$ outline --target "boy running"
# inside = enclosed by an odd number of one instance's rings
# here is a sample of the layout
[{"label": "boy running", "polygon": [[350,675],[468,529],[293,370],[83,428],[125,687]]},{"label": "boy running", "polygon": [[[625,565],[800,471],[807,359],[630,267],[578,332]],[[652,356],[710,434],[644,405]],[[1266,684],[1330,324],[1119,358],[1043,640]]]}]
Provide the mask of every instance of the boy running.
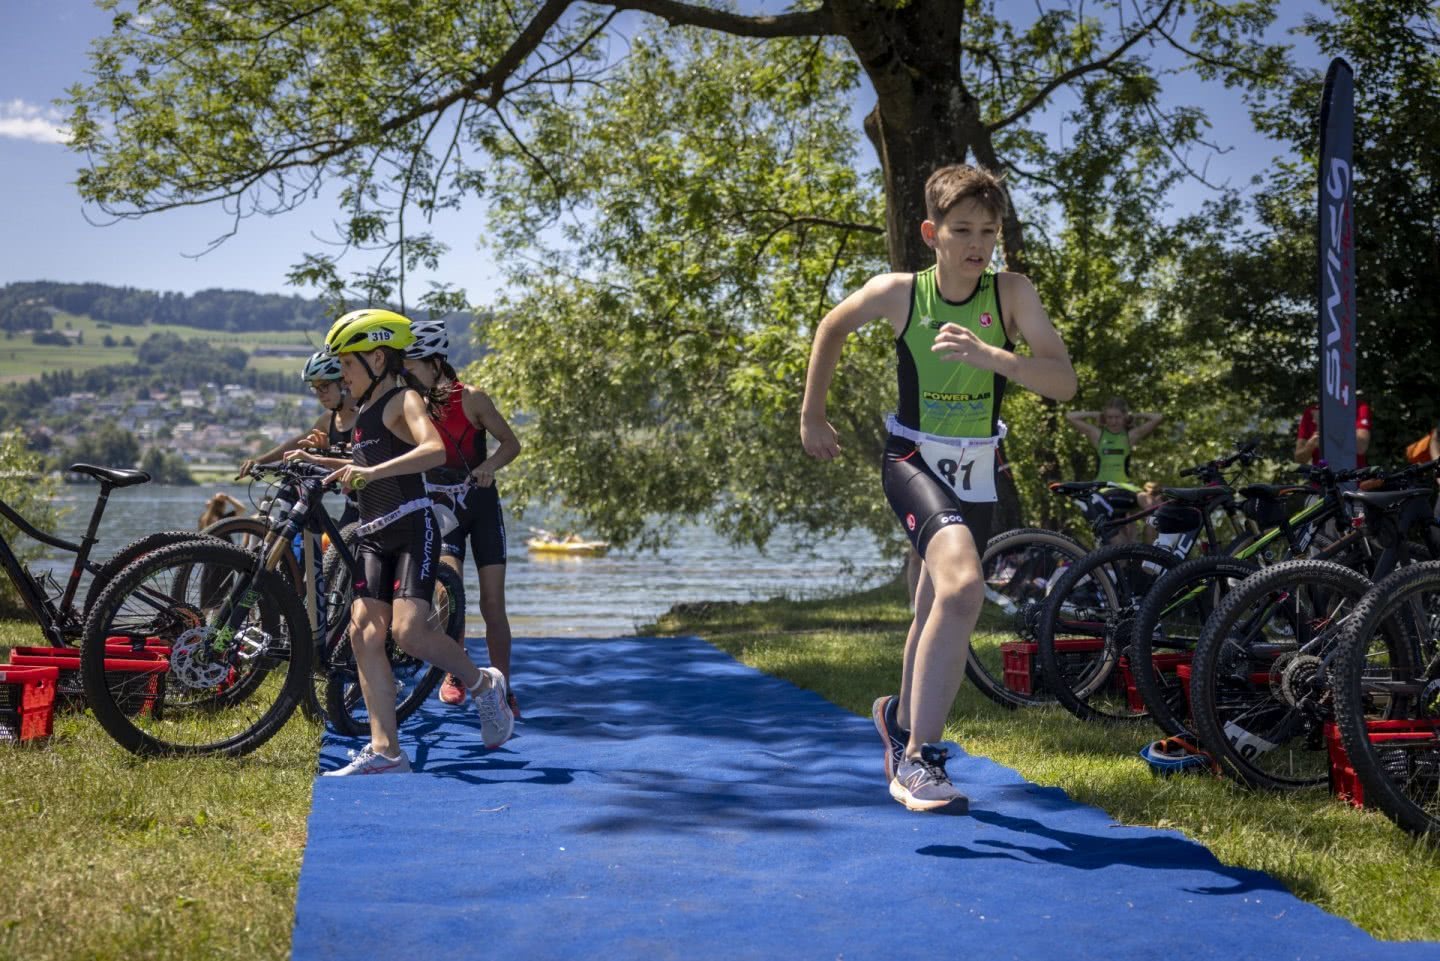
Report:
[{"label": "boy running", "polygon": [[[999,410],[1006,383],[1012,381],[1061,402],[1074,396],[1077,381],[1067,352],[1027,277],[993,270],[990,263],[1009,200],[997,176],[983,169],[954,164],[936,170],[925,183],[926,219],[920,226],[922,238],[936,253],[935,265],[916,274],[886,273],[873,278],[829,312],[815,331],[802,408],[801,441],[808,455],[830,461],[841,453],[837,434],[826,418],[826,395],[846,337],[870,321],[885,318],[896,332],[900,405],[886,422],[890,435],[882,461],[882,484],[887,498],[923,563],[915,595],[915,616],[908,633],[899,695],[878,697],[871,711],[886,747],[885,768],[892,797],[911,810],[963,814],[969,801],[949,780],[945,767],[948,753],[938,744],[962,679],[969,641],[984,599],[980,561],[996,491],[996,446],[1003,433]],[[1014,353],[1017,338],[1029,345],[1032,357]]]}]

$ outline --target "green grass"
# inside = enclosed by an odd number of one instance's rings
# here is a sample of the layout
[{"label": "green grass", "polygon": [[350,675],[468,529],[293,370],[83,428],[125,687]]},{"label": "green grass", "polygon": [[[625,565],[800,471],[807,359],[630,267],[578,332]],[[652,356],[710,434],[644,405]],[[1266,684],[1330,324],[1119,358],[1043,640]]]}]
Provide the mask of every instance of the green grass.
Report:
[{"label": "green grass", "polygon": [[[1177,829],[1208,847],[1223,863],[1268,872],[1301,897],[1385,939],[1440,939],[1440,845],[1411,838],[1378,812],[1357,810],[1319,790],[1287,795],[1253,793],[1205,774],[1153,777],[1136,752],[1159,733],[1144,725],[1114,726],[1082,723],[1059,707],[1010,712],[995,706],[967,683],[948,722],[945,736],[973,753],[990,757],[1039,784],[1063,788],[1075,800],[1101,807],[1121,823]],[[691,605],[672,612],[641,632],[696,633],[752,666],[816,692],[845,709],[867,716],[873,698],[897,687],[909,613],[901,585],[894,583],[875,590],[841,598],[799,601],[784,599],[745,605]],[[883,791],[877,747],[876,791]]]},{"label": "green grass", "polygon": [[[139,760],[117,748],[88,714],[59,715],[55,739],[45,748],[0,749],[0,959],[97,959],[280,958],[287,957],[320,729],[297,716],[258,753],[246,759]],[[1078,800],[1102,807],[1123,823],[1181,829],[1229,864],[1268,871],[1300,896],[1387,939],[1440,939],[1440,851],[1397,830],[1379,813],[1356,810],[1317,791],[1288,796],[1253,794],[1207,776],[1153,778],[1134,752],[1154,735],[1142,729],[1084,725],[1059,709],[1004,712],[967,687],[956,706],[945,735],[1041,784],[1060,786]],[[749,664],[821,694],[846,709],[866,715],[873,696],[895,686],[909,614],[897,584],[845,598],[734,605],[690,605],[662,620],[659,631],[699,633]],[[0,658],[10,646],[40,642],[37,630],[27,623],[0,621]]]},{"label": "green grass", "polygon": [[[297,715],[260,752],[243,759],[140,760],[117,748],[89,714],[57,714],[55,738],[44,749],[0,747],[0,959],[104,959],[283,958],[288,956],[298,874],[304,845],[320,728]],[[28,623],[0,622],[0,657],[11,646],[40,643],[38,631]]]},{"label": "green grass", "polygon": [[[155,333],[173,333],[187,339],[202,339],[217,347],[233,347],[251,351],[258,344],[276,345],[285,344],[305,345],[324,335],[322,330],[313,331],[308,341],[305,331],[291,330],[241,333],[212,330],[181,325],[149,324],[141,326],[111,325],[103,327],[89,316],[59,312],[53,317],[56,331],[74,330],[83,332],[84,343],[65,347],[33,344],[28,334],[17,336],[12,340],[0,339],[0,383],[30,380],[50,371],[71,370],[78,372],[105,365],[135,363],[139,344]],[[249,367],[262,371],[297,371],[299,366],[295,357],[251,357]],[[118,343],[115,347],[103,347],[103,339],[108,333]],[[128,334],[137,346],[126,347],[118,345]]]}]

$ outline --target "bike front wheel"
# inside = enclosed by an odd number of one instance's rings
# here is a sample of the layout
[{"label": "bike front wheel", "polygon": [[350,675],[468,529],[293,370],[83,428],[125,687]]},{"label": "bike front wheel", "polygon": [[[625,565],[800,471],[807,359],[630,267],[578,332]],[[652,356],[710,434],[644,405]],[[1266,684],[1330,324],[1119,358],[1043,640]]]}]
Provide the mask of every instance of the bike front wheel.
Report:
[{"label": "bike front wheel", "polygon": [[1225,596],[1239,583],[1259,569],[1254,562],[1227,556],[1209,556],[1184,561],[1158,579],[1139,606],[1132,631],[1128,667],[1136,689],[1152,720],[1168,736],[1189,737],[1189,702],[1188,665],[1182,675],[1180,668],[1191,663],[1203,627]]},{"label": "bike front wheel", "polygon": [[101,724],[119,744],[136,754],[246,754],[256,749],[277,732],[294,710],[308,675],[312,641],[306,615],[294,590],[279,574],[259,569],[256,556],[207,538],[152,551],[130,565],[98,596],[86,624],[81,665],[87,701]]}]

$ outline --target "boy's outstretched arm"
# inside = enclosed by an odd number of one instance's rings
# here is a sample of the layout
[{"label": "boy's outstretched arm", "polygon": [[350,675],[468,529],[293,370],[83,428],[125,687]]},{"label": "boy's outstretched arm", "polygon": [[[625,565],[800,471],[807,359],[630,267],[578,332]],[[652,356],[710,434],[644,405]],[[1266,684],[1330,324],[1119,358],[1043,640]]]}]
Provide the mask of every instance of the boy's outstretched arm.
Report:
[{"label": "boy's outstretched arm", "polygon": [[898,334],[907,319],[912,276],[908,274],[882,274],[873,278],[830,311],[817,326],[808,367],[801,414],[801,441],[806,452],[817,459],[830,460],[838,456],[840,451],[837,433],[828,421],[826,410],[827,394],[846,338],[870,321],[882,318],[889,320]]}]

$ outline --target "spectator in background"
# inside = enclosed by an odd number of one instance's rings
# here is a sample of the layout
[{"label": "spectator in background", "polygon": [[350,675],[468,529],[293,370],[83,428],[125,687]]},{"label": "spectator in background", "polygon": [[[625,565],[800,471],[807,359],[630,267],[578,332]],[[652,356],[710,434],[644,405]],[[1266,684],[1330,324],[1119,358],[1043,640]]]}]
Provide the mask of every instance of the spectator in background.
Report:
[{"label": "spectator in background", "polygon": [[[1318,464],[1322,461],[1318,420],[1318,405],[1312,404],[1305,409],[1299,423],[1293,460],[1301,464]],[[1371,413],[1367,402],[1357,396],[1355,429],[1356,445],[1356,467],[1368,466],[1367,453],[1371,435]]]},{"label": "spectator in background", "polygon": [[222,491],[214,494],[208,501],[200,518],[199,529],[203,530],[219,520],[242,515],[247,512],[245,505],[237,499],[229,494]]}]

